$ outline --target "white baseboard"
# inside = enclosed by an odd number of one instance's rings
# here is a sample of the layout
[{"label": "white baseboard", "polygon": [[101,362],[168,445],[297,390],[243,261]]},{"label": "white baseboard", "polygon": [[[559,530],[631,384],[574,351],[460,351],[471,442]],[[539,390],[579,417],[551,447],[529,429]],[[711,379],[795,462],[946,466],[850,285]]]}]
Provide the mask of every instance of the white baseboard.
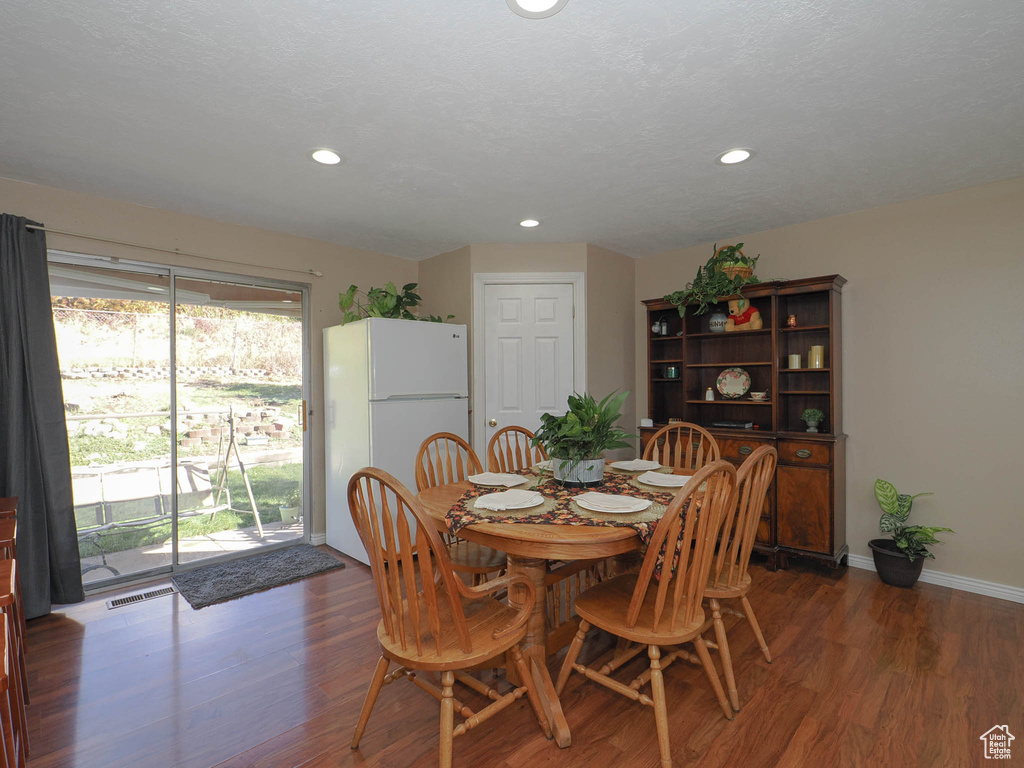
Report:
[{"label": "white baseboard", "polygon": [[[978,594],[989,596],[1014,602],[1024,604],[1024,588],[1015,587],[947,573],[925,569],[920,576],[920,581]],[[876,571],[872,557],[850,554],[847,559],[850,566],[867,570]]]},{"label": "white baseboard", "polygon": [[315,546],[322,545],[326,543],[326,533],[311,533],[310,536],[309,543]]}]

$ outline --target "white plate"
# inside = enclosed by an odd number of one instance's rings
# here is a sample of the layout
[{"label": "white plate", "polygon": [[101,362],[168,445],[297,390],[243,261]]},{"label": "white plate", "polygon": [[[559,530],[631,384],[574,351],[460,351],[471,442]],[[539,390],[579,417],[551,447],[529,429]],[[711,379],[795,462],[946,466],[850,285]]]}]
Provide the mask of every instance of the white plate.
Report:
[{"label": "white plate", "polygon": [[542,505],[545,498],[538,492],[519,489],[515,489],[501,492],[488,494],[478,497],[474,503],[474,507],[494,511],[500,511],[526,509]]},{"label": "white plate", "polygon": [[661,465],[658,462],[640,459],[613,462],[609,466],[616,469],[628,471],[643,471],[660,469]]},{"label": "white plate", "polygon": [[519,475],[504,473],[500,473],[484,472],[484,473],[473,475],[469,475],[468,478],[474,484],[486,487],[514,487],[526,483],[527,479]]},{"label": "white plate", "polygon": [[638,481],[648,485],[670,488],[681,488],[690,480],[690,476],[685,475],[667,474],[652,472],[646,472],[636,478]]},{"label": "white plate", "polygon": [[607,494],[596,492],[587,492],[574,497],[573,500],[581,507],[590,511],[608,514],[628,514],[646,510],[652,505],[652,501],[619,495]]}]

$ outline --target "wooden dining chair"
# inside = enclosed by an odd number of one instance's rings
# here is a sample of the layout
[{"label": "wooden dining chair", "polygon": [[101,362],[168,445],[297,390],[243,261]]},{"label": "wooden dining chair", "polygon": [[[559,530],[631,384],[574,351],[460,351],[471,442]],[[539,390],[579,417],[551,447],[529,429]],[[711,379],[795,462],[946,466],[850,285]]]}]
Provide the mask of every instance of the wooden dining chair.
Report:
[{"label": "wooden dining chair", "polygon": [[[415,461],[415,480],[418,491],[466,480],[469,475],[484,472],[483,467],[475,452],[465,440],[453,433],[437,433],[426,438],[420,446]],[[507,559],[504,552],[463,539],[448,535],[442,535],[448,547],[448,553],[452,568],[457,572],[471,574],[475,583],[490,574],[496,574],[505,569]]]},{"label": "wooden dining chair", "polygon": [[524,427],[516,426],[508,426],[495,433],[488,444],[487,453],[488,471],[510,473],[526,469],[548,458],[542,446],[533,447],[530,443],[535,434]]},{"label": "wooden dining chair", "polygon": [[[576,611],[581,619],[580,627],[569,648],[555,688],[560,695],[573,671],[654,710],[662,767],[667,768],[672,765],[663,670],[680,657],[702,666],[727,720],[734,717],[702,635],[709,625],[701,604],[714,554],[715,543],[727,510],[735,503],[736,469],[727,461],[714,461],[697,472],[672,500],[653,534],[639,573],[628,573],[611,578],[584,592],[576,601]],[[611,660],[598,669],[576,663],[587,632],[593,625],[624,640]],[[629,684],[622,684],[608,675],[635,657],[646,648],[650,661],[649,667]],[[696,657],[678,646],[692,642],[696,651]],[[640,691],[649,681],[652,690],[651,697]]]},{"label": "wooden dining chair", "polygon": [[663,427],[647,441],[643,455],[643,459],[657,461],[663,465],[679,469],[695,471],[720,458],[720,449],[714,437],[705,429],[695,424],[684,422],[676,422]]},{"label": "wooden dining chair", "polygon": [[[535,601],[535,588],[524,575],[507,575],[475,587],[467,586],[452,572],[447,549],[422,506],[398,480],[382,470],[368,467],[354,474],[348,485],[349,508],[369,559],[382,616],[377,629],[381,652],[350,746],[357,749],[381,687],[403,677],[441,701],[439,765],[443,768],[451,767],[453,739],[484,722],[527,694],[544,735],[552,737],[538,696],[520,648]],[[509,650],[523,684],[503,696],[464,670],[503,655]],[[476,713],[454,697],[453,686],[457,680],[493,701]],[[520,589],[521,604],[517,610],[488,596],[495,592],[511,588]],[[418,671],[440,672],[441,688],[426,680]],[[454,712],[466,719],[454,727]],[[391,663],[399,665],[389,673]]]},{"label": "wooden dining chair", "polygon": [[[748,567],[766,495],[774,477],[778,454],[773,446],[760,446],[744,461],[737,473],[737,504],[726,513],[716,555],[703,597],[708,600],[731,703],[734,710],[739,712],[739,698],[731,656],[722,615],[724,613],[745,618],[751,627],[766,661],[771,663],[771,656],[752,608],[747,597],[751,583]],[[725,599],[739,599],[742,609],[722,608],[719,601]]]}]

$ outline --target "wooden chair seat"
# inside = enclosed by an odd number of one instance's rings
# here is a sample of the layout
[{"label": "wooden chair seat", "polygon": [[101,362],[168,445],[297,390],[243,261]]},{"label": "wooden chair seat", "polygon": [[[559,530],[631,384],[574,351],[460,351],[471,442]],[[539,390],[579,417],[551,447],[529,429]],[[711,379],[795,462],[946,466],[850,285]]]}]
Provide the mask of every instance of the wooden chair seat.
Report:
[{"label": "wooden chair seat", "polygon": [[627,573],[602,582],[587,590],[576,599],[576,611],[579,616],[591,624],[632,642],[661,645],[673,645],[689,641],[698,634],[705,623],[705,616],[702,609],[696,609],[693,620],[685,624],[677,624],[675,628],[670,630],[670,622],[662,618],[656,629],[655,622],[658,583],[648,585],[635,626],[627,626],[626,619],[627,611],[633,598],[638,579],[638,573]]},{"label": "wooden chair seat", "polygon": [[741,576],[736,579],[734,584],[726,581],[721,581],[709,584],[704,593],[704,597],[719,599],[738,598],[747,593],[752,583],[751,576],[746,571]]},{"label": "wooden chair seat", "polygon": [[485,574],[497,572],[505,568],[507,556],[504,552],[477,543],[462,539],[457,539],[447,546],[453,571],[475,574]]},{"label": "wooden chair seat", "polygon": [[[390,637],[383,620],[378,624],[377,635],[385,655],[392,660],[417,669],[440,671],[451,669],[462,669],[490,659],[503,653],[521,640],[526,630],[525,626],[511,634],[495,639],[493,633],[514,623],[518,611],[491,598],[463,603],[463,612],[469,634],[473,637],[472,653],[460,650],[458,634],[444,631],[436,643],[430,628],[428,605],[420,594],[420,632],[423,637],[422,653],[418,653],[415,644],[411,645]],[[442,627],[453,626],[454,618],[448,596],[440,589],[437,598],[438,618]],[[406,627],[414,627],[407,599],[403,603],[403,621]]]}]

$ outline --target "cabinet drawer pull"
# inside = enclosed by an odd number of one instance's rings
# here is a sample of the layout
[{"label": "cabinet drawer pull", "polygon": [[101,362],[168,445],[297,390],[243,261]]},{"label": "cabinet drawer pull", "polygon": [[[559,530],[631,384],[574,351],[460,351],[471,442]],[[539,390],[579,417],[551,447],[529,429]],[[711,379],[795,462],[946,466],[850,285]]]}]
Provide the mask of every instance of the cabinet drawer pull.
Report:
[{"label": "cabinet drawer pull", "polygon": [[753,449],[748,446],[742,446],[738,449],[738,453],[742,455],[748,455],[752,453]]},{"label": "cabinet drawer pull", "polygon": [[800,458],[806,459],[811,457],[811,451],[807,449],[798,449],[796,452],[796,456]]}]

